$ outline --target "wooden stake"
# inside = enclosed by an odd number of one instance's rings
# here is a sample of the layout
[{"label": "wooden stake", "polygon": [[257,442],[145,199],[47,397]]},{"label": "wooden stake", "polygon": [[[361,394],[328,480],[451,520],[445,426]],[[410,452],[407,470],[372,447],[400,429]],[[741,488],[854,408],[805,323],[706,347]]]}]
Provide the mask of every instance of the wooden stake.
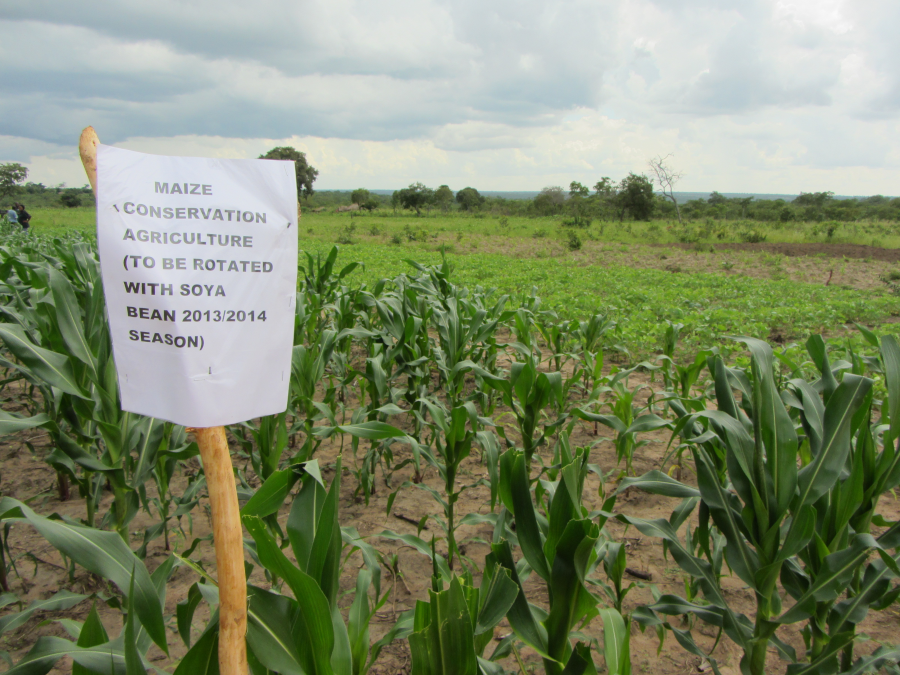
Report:
[{"label": "wooden stake", "polygon": [[206,477],[212,513],[220,603],[219,607],[220,619],[219,645],[218,649],[220,675],[248,675],[248,665],[246,652],[247,602],[246,581],[243,550],[243,534],[232,464],[224,427],[210,427],[193,429],[200,451]]},{"label": "wooden stake", "polygon": [[97,147],[100,143],[98,136],[92,126],[88,126],[82,132],[79,143],[79,151],[84,168],[95,196],[97,191],[97,162],[96,157],[97,151]]},{"label": "wooden stake", "polygon": [[[220,601],[219,665],[220,675],[247,675],[249,671],[246,653],[247,604],[246,581],[244,563],[242,527],[231,459],[224,427],[216,427],[191,429],[194,433],[201,453],[211,505]],[[96,196],[97,184],[97,170],[96,149],[100,142],[95,130],[89,126],[82,131],[79,144],[79,151],[87,175]]]}]

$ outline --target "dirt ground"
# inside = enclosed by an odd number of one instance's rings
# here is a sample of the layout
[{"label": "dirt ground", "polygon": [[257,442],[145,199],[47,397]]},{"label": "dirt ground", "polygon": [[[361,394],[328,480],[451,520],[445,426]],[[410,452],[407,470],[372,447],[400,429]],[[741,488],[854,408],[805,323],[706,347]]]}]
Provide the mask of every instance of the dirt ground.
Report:
[{"label": "dirt ground", "polygon": [[[813,243],[773,243],[761,242],[759,243],[719,243],[711,245],[717,250],[727,250],[761,252],[772,254],[779,254],[791,257],[817,256],[821,257],[867,259],[893,263],[900,263],[900,249],[895,249],[853,244],[811,242]],[[688,249],[694,246],[693,244],[674,244],[670,246]]]},{"label": "dirt ground", "polygon": [[[398,553],[402,580],[398,580],[371,628],[373,643],[389,629],[400,612],[414,606],[415,599],[427,599],[431,570],[430,561],[412,549],[376,536],[384,529],[415,535],[416,527],[398,516],[418,520],[424,514],[437,514],[439,509],[427,492],[409,487],[398,494],[391,518],[384,515],[390,492],[411,477],[411,466],[392,475],[389,487],[379,475],[376,492],[368,505],[354,495],[357,486],[349,469],[355,465],[347,442],[344,447],[340,508],[341,525],[353,525],[384,554]],[[39,430],[4,438],[0,443],[1,493],[26,501],[40,514],[57,513],[74,518],[85,517],[83,502],[74,490],[69,502],[58,501],[54,473],[41,459],[49,450],[47,436]],[[14,525],[8,540],[18,571],[10,574],[11,590],[26,604],[65,588],[77,593],[116,592],[105,583],[80,569],[73,585],[56,550],[26,525]],[[627,545],[629,567],[652,575],[628,596],[627,609],[652,601],[650,583],[664,593],[684,594],[684,576],[671,558],[664,557],[661,543],[613,521],[607,525],[608,534]],[[706,663],[684,651],[670,635],[660,651],[655,633],[643,633],[632,623],[632,672],[668,675],[710,672]],[[67,636],[58,618],[84,620],[90,608],[89,600],[68,611],[36,614],[24,626],[0,637],[0,649],[8,650],[17,662],[40,635]],[[175,628],[175,607],[198,577],[192,570],[180,567],[169,582],[165,606],[171,658],[153,646],[149,656],[155,666],[172,671],[174,662],[186,652]],[[591,461],[599,465],[606,476],[603,488],[609,493],[615,490],[614,480],[622,467],[617,467],[614,448],[604,427],[595,436],[592,425],[582,424],[573,431],[572,446],[591,447]],[[678,501],[632,490],[618,499],[616,511],[645,518],[667,518]],[[862,628],[874,640],[896,642],[900,631],[900,607],[869,615]],[[639,449],[633,467],[638,475],[661,466],[669,438],[665,431],[640,435],[651,442]],[[457,536],[476,571],[489,551],[490,526],[462,527]],[[405,641],[393,643],[384,650],[371,672],[376,675],[410,672],[409,653]],[[187,536],[175,535],[172,539],[174,549],[183,550],[197,537],[206,537],[211,530],[205,498],[192,514],[192,522],[182,521]],[[490,511],[488,486],[480,485],[464,492],[458,504],[459,515]],[[736,577],[728,576],[722,582],[736,610],[752,615],[752,595]],[[726,675],[738,674],[739,649],[723,636],[713,654]],[[341,450],[340,439],[332,439],[316,454],[327,482],[333,480],[335,459]],[[488,478],[477,451],[462,464],[459,481],[465,484]],[[343,570],[341,607],[349,607],[360,561],[352,557]],[[97,608],[110,636],[117,636],[122,629],[120,612],[100,603]],[[591,473],[584,491],[588,509],[601,507],[600,480]],[[716,631],[698,621],[692,630],[697,641],[707,652],[715,645]],[[161,538],[150,544],[145,562],[151,571],[168,557]],[[543,584],[534,573],[525,585],[530,601],[544,604],[548,598]],[[141,512],[132,523],[133,549],[139,547],[144,529],[156,520]],[[211,541],[200,543],[192,557],[214,571],[214,553]],[[799,632],[793,627],[780,629],[778,634],[800,653],[805,649]],[[652,388],[661,388],[644,375],[633,375],[628,385],[648,384],[638,396],[644,404]],[[543,672],[538,655],[523,650],[522,656],[529,671]],[[882,502],[882,513],[891,520],[900,516],[900,508],[895,500]],[[204,604],[195,616],[195,639],[209,617]],[[427,470],[424,482],[440,491],[442,487],[435,470]],[[601,637],[602,622],[595,618],[584,632],[592,637]],[[770,672],[783,672],[786,666],[771,649]],[[242,469],[248,462],[233,442],[233,459]],[[251,575],[251,582],[268,588],[259,568]],[[71,673],[71,663],[63,660],[52,673]],[[434,522],[421,535],[427,540],[440,529]],[[395,446],[397,464],[406,457],[406,446]],[[111,495],[106,495],[99,513],[102,517],[111,505]],[[511,632],[505,620],[495,633],[498,638]],[[197,471],[197,458],[189,461],[183,470]],[[391,574],[384,569],[383,584],[392,584]],[[185,477],[178,475],[176,491],[185,485]],[[287,521],[287,505],[282,510],[281,522]],[[513,661],[506,663],[508,670],[518,670]],[[512,425],[506,425],[511,438],[516,436]],[[541,454],[549,461],[550,451],[545,447]],[[5,614],[15,610],[11,605],[0,612]],[[404,426],[397,416],[391,422]],[[683,479],[692,483],[692,474]]]}]

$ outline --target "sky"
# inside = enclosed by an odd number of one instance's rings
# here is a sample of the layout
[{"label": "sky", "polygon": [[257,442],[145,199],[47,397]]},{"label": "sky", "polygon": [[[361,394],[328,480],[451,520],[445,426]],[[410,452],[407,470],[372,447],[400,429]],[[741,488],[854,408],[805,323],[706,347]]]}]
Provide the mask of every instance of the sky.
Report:
[{"label": "sky", "polygon": [[415,182],[490,190],[531,190],[648,172],[648,159],[662,156],[683,175],[676,190],[793,194],[829,190],[842,195],[900,194],[900,1],[884,0],[258,0],[252,3],[227,0],[4,0],[0,5],[0,162],[24,163],[35,182],[80,186],[86,182],[75,149],[81,129],[92,124],[105,144],[152,153],[190,156],[252,158],[280,144],[296,147],[320,171],[316,189],[395,189]]}]

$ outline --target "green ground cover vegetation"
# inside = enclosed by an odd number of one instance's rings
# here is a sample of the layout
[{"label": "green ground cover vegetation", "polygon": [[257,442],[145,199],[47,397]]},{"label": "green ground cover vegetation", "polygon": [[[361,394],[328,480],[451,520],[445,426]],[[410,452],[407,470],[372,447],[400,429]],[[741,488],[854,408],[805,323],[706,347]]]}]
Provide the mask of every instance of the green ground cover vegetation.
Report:
[{"label": "green ground cover vegetation", "polygon": [[[661,349],[666,322],[682,324],[682,349],[694,350],[718,343],[723,335],[743,334],[765,339],[772,335],[800,340],[814,333],[843,334],[857,322],[890,334],[899,331],[900,302],[889,286],[875,291],[797,282],[787,279],[762,279],[711,273],[674,274],[658,269],[640,269],[623,264],[590,265],[563,247],[549,245],[572,231],[613,248],[646,245],[657,232],[660,244],[673,243],[679,230],[696,226],[667,225],[664,221],[595,224],[588,228],[564,227],[555,218],[475,217],[456,214],[420,216],[375,212],[371,214],[305,214],[301,221],[301,249],[317,255],[327,253],[336,242],[340,246],[339,264],[363,263],[345,283],[373,287],[378,281],[412,269],[406,259],[427,265],[440,263],[442,250],[453,263],[456,283],[467,288],[495,289],[497,297],[506,294],[519,303],[522,298],[537,297],[545,308],[555,310],[568,319],[581,319],[603,311],[617,320],[616,341],[622,351],[636,358]],[[56,209],[36,209],[33,228],[37,234],[58,235],[76,230],[93,239],[94,215],[90,208]],[[842,223],[843,234],[833,234],[830,241],[860,244],[873,235],[900,244],[894,223]],[[764,228],[771,241],[816,241],[816,223],[795,223]],[[727,233],[725,238],[705,238],[701,241],[740,241],[739,222],[714,225]],[[512,257],[506,253],[513,241],[529,245]],[[850,330],[848,339],[859,340],[858,333]]]}]

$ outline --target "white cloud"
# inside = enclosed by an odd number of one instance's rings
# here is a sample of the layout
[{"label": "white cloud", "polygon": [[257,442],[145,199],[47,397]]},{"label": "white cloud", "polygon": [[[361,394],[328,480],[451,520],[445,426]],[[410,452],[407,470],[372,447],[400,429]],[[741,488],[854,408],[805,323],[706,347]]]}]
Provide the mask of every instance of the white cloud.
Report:
[{"label": "white cloud", "polygon": [[253,4],[207,0],[103,0],[83,5],[54,0],[6,0],[0,10],[6,28],[0,46],[0,161],[25,161],[36,181],[83,183],[73,148],[81,128],[92,123],[106,142],[160,153],[252,157],[279,143],[307,151],[324,187],[399,187],[415,180],[486,189],[529,189],[644,170],[648,157],[671,152],[687,175],[680,187],[691,190],[795,192],[823,188],[842,193],[897,192],[900,103],[900,44],[892,34],[900,21],[900,4],[892,0],[553,0],[457,0],[313,1],[263,0]]}]

